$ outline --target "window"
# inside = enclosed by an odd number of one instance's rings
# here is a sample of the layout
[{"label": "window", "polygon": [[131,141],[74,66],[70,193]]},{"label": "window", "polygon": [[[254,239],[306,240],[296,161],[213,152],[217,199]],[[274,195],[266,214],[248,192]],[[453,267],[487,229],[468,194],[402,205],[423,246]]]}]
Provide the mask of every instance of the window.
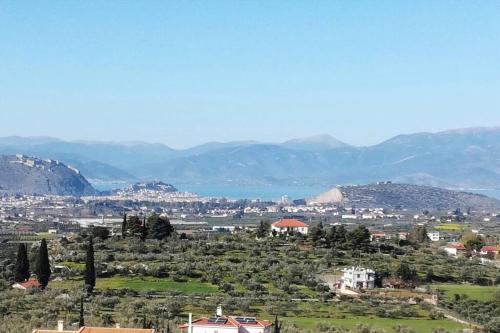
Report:
[{"label": "window", "polygon": [[357,278],[360,278],[360,274],[357,274]]}]

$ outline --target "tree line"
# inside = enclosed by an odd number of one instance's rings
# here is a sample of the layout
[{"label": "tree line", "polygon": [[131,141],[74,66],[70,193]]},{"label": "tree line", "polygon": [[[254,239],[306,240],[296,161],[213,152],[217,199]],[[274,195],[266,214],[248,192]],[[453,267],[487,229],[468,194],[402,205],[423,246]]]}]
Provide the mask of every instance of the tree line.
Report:
[{"label": "tree line", "polygon": [[[20,243],[18,247],[14,272],[14,281],[17,283],[24,283],[30,280],[33,273],[35,276],[41,290],[44,290],[48,285],[52,271],[50,263],[48,248],[46,239],[44,237],[41,242],[37,252],[33,272],[31,270],[30,266],[30,262],[28,258],[27,247],[25,243]],[[89,236],[84,274],[85,287],[88,293],[92,293],[95,284],[96,278],[94,258],[94,253],[93,238]]]},{"label": "tree line", "polygon": [[[41,289],[45,289],[49,281],[51,275],[51,271],[48,252],[47,243],[45,239],[42,239],[36,255],[34,272]],[[25,243],[20,243],[18,247],[16,262],[14,272],[14,281],[18,283],[23,283],[28,281],[31,276],[30,263],[28,258],[27,247]]]},{"label": "tree line", "polygon": [[122,238],[135,237],[145,241],[147,238],[159,240],[164,240],[174,235],[175,231],[174,227],[172,226],[168,217],[155,214],[148,217],[140,217],[136,215],[130,217],[125,214],[124,213],[122,225]]}]

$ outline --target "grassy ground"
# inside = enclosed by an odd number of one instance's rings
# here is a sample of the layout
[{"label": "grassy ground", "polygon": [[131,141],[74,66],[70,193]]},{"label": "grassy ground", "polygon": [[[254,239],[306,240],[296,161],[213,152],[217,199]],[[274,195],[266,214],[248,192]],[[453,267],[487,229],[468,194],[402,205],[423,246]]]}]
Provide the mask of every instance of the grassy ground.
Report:
[{"label": "grassy ground", "polygon": [[[165,279],[150,277],[128,277],[117,276],[110,278],[98,278],[96,282],[96,289],[129,289],[139,291],[145,291],[172,292],[176,292],[184,294],[212,294],[217,292],[218,288],[208,283],[205,283],[194,280],[183,282],[177,282],[170,279]],[[51,281],[48,287],[55,288],[62,288],[71,289],[79,286],[83,286],[83,280],[65,280],[63,281]]]},{"label": "grassy ground", "polygon": [[467,295],[471,299],[483,301],[493,301],[495,292],[499,289],[499,287],[489,286],[482,286],[463,284],[434,284],[430,286],[433,289],[438,289],[444,291],[444,297],[449,299],[453,298],[455,294],[463,295]]},{"label": "grassy ground", "polygon": [[407,326],[408,327],[419,333],[431,333],[434,329],[441,328],[451,331],[455,331],[465,327],[461,324],[447,320],[412,319],[398,318],[399,319],[385,318],[381,318],[374,316],[347,316],[346,318],[338,319],[332,319],[308,317],[296,317],[284,318],[282,319],[295,324],[300,328],[309,329],[315,329],[318,323],[323,323],[328,325],[350,329],[354,328],[359,324],[368,325],[385,330],[388,332],[393,332],[393,327],[397,325]]},{"label": "grassy ground", "polygon": [[84,269],[85,267],[85,263],[79,263],[67,261],[63,261],[65,262],[60,262],[59,265],[65,266],[72,270],[77,269]]},{"label": "grassy ground", "polygon": [[169,279],[165,279],[150,277],[145,277],[141,278],[137,277],[117,277],[98,279],[96,287],[99,289],[121,289],[126,288],[141,291],[151,290],[160,291],[170,291],[179,292],[187,294],[200,293],[205,293],[209,294],[218,292],[218,288],[210,284],[192,280],[185,282],[177,282]]}]

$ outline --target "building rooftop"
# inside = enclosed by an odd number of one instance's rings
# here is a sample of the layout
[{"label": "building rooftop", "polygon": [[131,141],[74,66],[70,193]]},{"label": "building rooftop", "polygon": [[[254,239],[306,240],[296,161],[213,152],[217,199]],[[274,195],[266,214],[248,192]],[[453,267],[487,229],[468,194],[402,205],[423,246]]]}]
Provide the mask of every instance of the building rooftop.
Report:
[{"label": "building rooftop", "polygon": [[446,247],[446,248],[450,248],[460,250],[465,250],[465,246],[461,243],[449,243]]},{"label": "building rooftop", "polygon": [[76,331],[60,330],[54,330],[36,329],[31,333],[154,333],[154,329],[148,329],[126,328],[115,328],[93,327],[85,327],[85,326]]},{"label": "building rooftop", "polygon": [[272,226],[277,227],[283,228],[298,227],[308,227],[308,225],[296,219],[280,219],[272,224]]},{"label": "building rooftop", "polygon": [[30,279],[24,282],[19,282],[14,284],[13,287],[16,288],[26,289],[30,287],[39,287],[40,285],[38,281],[34,279]]},{"label": "building rooftop", "polygon": [[[253,317],[233,316],[221,316],[217,317],[209,317],[211,318],[204,317],[197,319],[192,322],[192,326],[206,326],[229,327],[254,326],[263,327],[267,327],[273,325],[268,321],[264,320],[260,320]],[[179,328],[186,328],[190,325],[186,323],[179,326]]]}]

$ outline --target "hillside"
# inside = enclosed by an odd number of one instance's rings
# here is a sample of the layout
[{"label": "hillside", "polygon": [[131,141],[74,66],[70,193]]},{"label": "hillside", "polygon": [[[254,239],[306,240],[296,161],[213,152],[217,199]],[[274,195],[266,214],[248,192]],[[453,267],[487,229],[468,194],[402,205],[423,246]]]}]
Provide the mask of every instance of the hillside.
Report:
[{"label": "hillside", "polygon": [[96,194],[95,190],[89,183],[80,173],[79,171],[57,161],[51,160],[43,160],[22,155],[0,155],[0,193],[15,194],[40,194],[71,195],[78,196]]},{"label": "hillside", "polygon": [[454,191],[434,187],[404,184],[387,183],[382,183],[354,186],[346,186],[338,187],[307,200],[310,203],[314,202],[325,203],[330,202],[344,205],[349,207],[380,208],[399,208],[419,210],[434,210],[447,211],[459,208],[465,212],[467,209],[492,211],[500,209],[500,200],[494,199],[481,195],[464,192]]}]

